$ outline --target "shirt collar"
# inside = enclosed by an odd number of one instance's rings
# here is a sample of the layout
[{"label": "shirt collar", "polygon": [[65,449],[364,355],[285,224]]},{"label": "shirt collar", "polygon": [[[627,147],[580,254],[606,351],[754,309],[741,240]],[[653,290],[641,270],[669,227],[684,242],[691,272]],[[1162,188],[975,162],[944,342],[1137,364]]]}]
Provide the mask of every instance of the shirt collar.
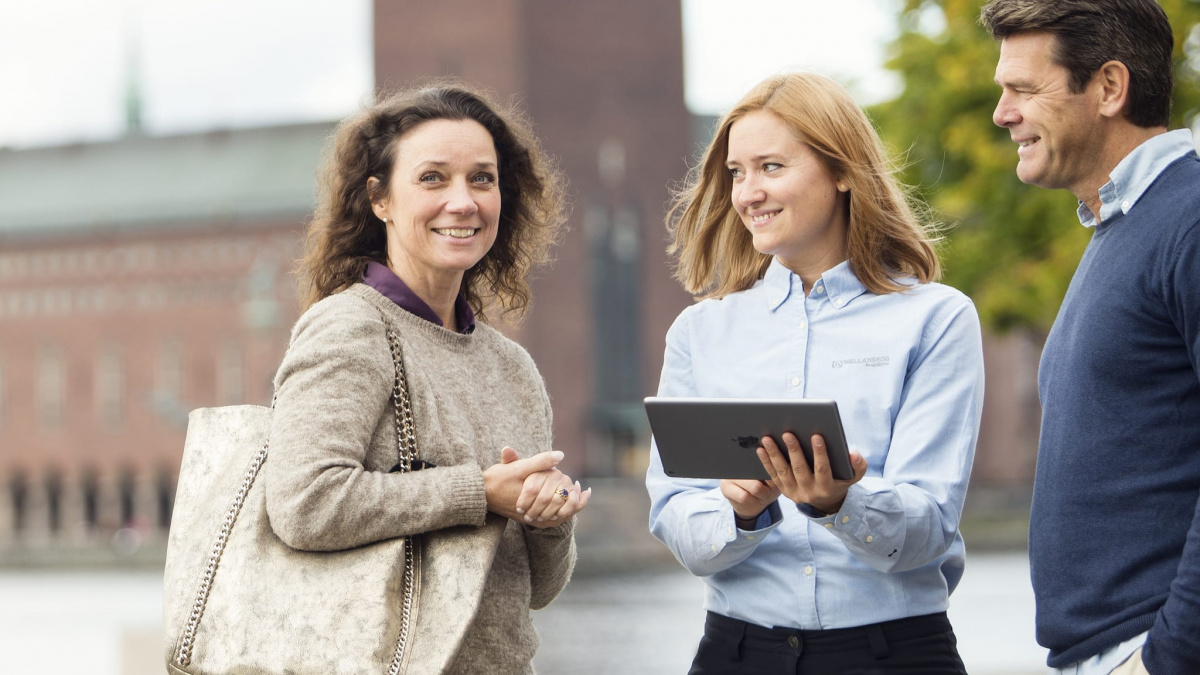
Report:
[{"label": "shirt collar", "polygon": [[[1099,195],[1101,200],[1100,221],[1107,221],[1118,214],[1127,214],[1166,167],[1184,155],[1196,149],[1190,129],[1181,129],[1154,136],[1141,144],[1120,161],[1110,174],[1110,181],[1100,188]],[[1080,202],[1077,214],[1082,225],[1093,228],[1098,221],[1087,206]]]},{"label": "shirt collar", "polygon": [[[363,275],[363,282],[391,300],[402,309],[439,326],[444,326],[443,322],[434,310],[414,292],[387,266],[371,260]],[[464,294],[460,292],[456,299],[454,308],[456,321],[462,334],[471,334],[476,326],[475,314]]]},{"label": "shirt collar", "polygon": [[[824,272],[814,287],[812,296],[819,299],[823,296],[828,299],[831,305],[839,310],[867,290],[853,272],[848,261],[844,261]],[[777,258],[773,258],[764,276],[768,309],[772,311],[777,310],[794,292],[803,298],[803,285],[800,277],[783,265]]]}]

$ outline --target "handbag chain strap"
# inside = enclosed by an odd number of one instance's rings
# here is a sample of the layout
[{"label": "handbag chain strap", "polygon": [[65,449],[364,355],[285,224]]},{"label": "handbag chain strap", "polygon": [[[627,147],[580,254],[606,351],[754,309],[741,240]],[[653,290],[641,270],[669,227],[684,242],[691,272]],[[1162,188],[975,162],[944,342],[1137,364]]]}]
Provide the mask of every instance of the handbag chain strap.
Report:
[{"label": "handbag chain strap", "polygon": [[267,457],[270,437],[252,459],[244,477],[227,511],[202,576],[199,589],[176,653],[176,660],[179,665],[186,666],[190,664],[196,633],[203,615],[216,571],[231,531],[247,495]]},{"label": "handbag chain strap", "polygon": [[[197,631],[206,606],[215,574],[232,528],[251,488],[268,455],[269,437],[252,459],[243,479],[229,507],[203,573],[199,590],[176,653],[176,662],[185,667],[190,664]],[[410,397],[398,338],[392,325],[385,317],[384,322],[395,371],[392,395],[395,417],[397,446],[400,462],[400,472],[406,473],[412,470],[416,456],[416,443]],[[399,675],[410,629],[412,600],[414,594],[415,540],[413,536],[405,535],[405,562],[400,632],[387,675]],[[274,396],[270,407],[274,408],[276,400]]]},{"label": "handbag chain strap", "polygon": [[[398,337],[390,321],[384,320],[395,369],[395,377],[392,395],[400,468],[400,472],[407,473],[413,469],[416,458],[416,442],[410,396]],[[403,580],[403,593],[400,630],[392,660],[387,673],[393,675],[399,674],[410,629],[411,613],[414,592],[415,538],[407,534],[404,548],[405,566]]]}]

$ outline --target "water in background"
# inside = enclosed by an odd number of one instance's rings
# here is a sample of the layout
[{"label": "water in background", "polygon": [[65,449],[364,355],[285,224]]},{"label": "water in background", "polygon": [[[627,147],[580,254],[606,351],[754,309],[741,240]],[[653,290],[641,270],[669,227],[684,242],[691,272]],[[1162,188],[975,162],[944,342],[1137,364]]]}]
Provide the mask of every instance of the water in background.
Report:
[{"label": "water in background", "polygon": [[[158,675],[163,673],[161,639],[161,574],[154,572],[32,572],[0,571],[0,670],[7,675],[65,675],[83,668],[93,675]],[[647,572],[577,578],[552,606],[533,615],[544,642],[535,663],[540,675],[640,675],[646,673],[685,673],[702,630],[702,582],[678,568]],[[970,556],[964,580],[952,598],[950,613],[964,660],[971,675],[1042,675],[1045,652],[1035,644],[1033,636],[1033,598],[1024,554],[981,554]]]}]

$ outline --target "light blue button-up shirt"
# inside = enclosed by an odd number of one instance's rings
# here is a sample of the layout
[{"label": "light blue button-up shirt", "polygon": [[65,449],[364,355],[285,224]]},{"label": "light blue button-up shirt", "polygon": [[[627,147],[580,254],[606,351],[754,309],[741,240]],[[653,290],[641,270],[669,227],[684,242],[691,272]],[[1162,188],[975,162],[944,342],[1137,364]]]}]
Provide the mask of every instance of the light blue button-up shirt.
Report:
[{"label": "light blue button-up shirt", "polygon": [[659,396],[753,398],[828,398],[838,402],[849,446],[868,459],[868,475],[850,488],[840,512],[821,518],[808,517],[784,496],[761,516],[753,532],[737,529],[732,508],[720,492],[718,481],[667,478],[654,446],[646,480],[651,499],[650,529],[691,572],[706,579],[706,609],[758,625],[814,629],[841,628],[944,611],[964,569],[964,543],[957,529],[975,449],[983,397],[983,364],[980,327],[973,303],[960,292],[939,284],[915,284],[903,292],[879,295],[866,291],[845,261],[824,274],[806,298],[799,278],[776,260],[752,289],[696,304],[683,311],[669,330]]}]

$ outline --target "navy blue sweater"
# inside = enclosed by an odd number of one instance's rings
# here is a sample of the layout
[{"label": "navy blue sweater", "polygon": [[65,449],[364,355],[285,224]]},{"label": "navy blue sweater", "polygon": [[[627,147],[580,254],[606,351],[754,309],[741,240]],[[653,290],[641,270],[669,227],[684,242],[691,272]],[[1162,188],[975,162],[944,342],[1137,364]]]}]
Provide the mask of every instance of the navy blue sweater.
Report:
[{"label": "navy blue sweater", "polygon": [[1098,226],[1073,278],[1042,355],[1038,382],[1043,414],[1031,520],[1030,555],[1037,602],[1037,639],[1050,650],[1049,665],[1059,667],[1085,659],[1150,629],[1143,659],[1152,675],[1200,674],[1200,158],[1191,152],[1168,166],[1126,215],[1118,214]]}]

